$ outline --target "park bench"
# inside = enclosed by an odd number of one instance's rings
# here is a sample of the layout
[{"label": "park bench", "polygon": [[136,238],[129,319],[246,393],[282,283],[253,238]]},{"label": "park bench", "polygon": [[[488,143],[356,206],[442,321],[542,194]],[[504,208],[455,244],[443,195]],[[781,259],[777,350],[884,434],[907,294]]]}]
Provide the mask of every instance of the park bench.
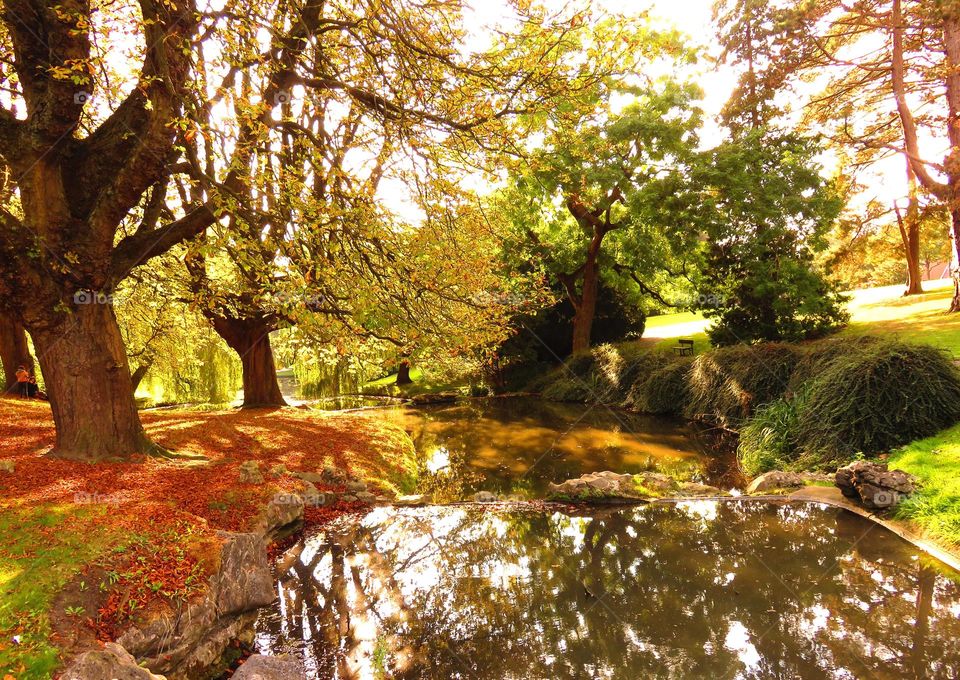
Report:
[{"label": "park bench", "polygon": [[694,340],[690,339],[678,339],[678,345],[673,348],[673,351],[681,356],[694,354]]}]

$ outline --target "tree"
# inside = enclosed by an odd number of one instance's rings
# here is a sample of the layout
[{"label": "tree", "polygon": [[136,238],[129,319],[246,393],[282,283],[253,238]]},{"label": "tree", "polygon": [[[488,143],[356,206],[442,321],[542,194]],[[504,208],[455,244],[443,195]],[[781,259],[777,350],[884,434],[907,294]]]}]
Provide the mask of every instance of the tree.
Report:
[{"label": "tree", "polygon": [[[893,154],[902,154],[908,168],[908,185],[915,179],[922,190],[934,196],[951,211],[954,262],[960,262],[960,174],[958,117],[960,113],[960,4],[954,0],[869,0],[853,3],[825,0],[792,6],[771,0],[731,0],[720,5],[741,16],[745,4],[776,20],[767,24],[776,42],[790,45],[789,59],[765,61],[759,68],[759,77],[781,88],[810,77],[826,75],[826,87],[805,104],[807,122],[826,132],[837,146],[855,150],[854,164],[861,168]],[[910,273],[907,294],[918,292],[920,237],[914,211],[908,208],[903,216],[904,255]],[[950,150],[940,163],[924,158],[919,144],[926,134],[945,142]],[[955,289],[950,311],[960,311],[960,272],[954,271]]]},{"label": "tree", "polygon": [[119,10],[138,13],[136,27],[143,46],[138,74],[125,83],[126,95],[105,117],[87,110],[98,77],[94,64],[103,62],[94,36],[116,17],[111,11],[97,17],[89,4],[81,0],[62,3],[16,0],[5,4],[2,16],[5,47],[14,57],[2,66],[2,77],[11,90],[10,101],[23,109],[0,108],[0,154],[15,180],[16,191],[4,205],[0,235],[0,299],[5,313],[24,326],[34,340],[57,427],[56,451],[65,457],[102,458],[152,450],[137,417],[128,365],[114,311],[108,302],[113,288],[139,263],[164,250],[211,218],[209,211],[193,213],[159,227],[148,222],[129,235],[120,229],[127,214],[138,205],[142,195],[163,176],[174,150],[180,113],[190,72],[191,44],[198,25],[198,13],[191,0],[157,3],[150,0]]},{"label": "tree", "polygon": [[0,359],[4,372],[4,390],[9,391],[16,386],[17,379],[16,372],[21,365],[32,371],[34,366],[34,360],[29,350],[26,333],[22,325],[13,319],[0,315]]},{"label": "tree", "polygon": [[689,228],[666,229],[659,218],[657,201],[663,194],[663,187],[679,181],[696,146],[700,115],[692,103],[699,93],[693,87],[669,79],[646,87],[624,88],[635,101],[617,114],[609,112],[607,94],[593,101],[591,108],[562,113],[548,130],[543,146],[530,154],[515,170],[512,188],[500,199],[500,208],[509,216],[520,259],[538,262],[551,279],[561,284],[574,311],[572,346],[574,353],[589,348],[602,275],[615,287],[630,287],[658,297],[650,282],[680,256]]},{"label": "tree", "polygon": [[[401,126],[406,134],[425,139],[451,129],[464,134],[450,144],[465,154],[469,138],[506,139],[494,121],[540,107],[560,91],[570,67],[557,62],[578,28],[575,19],[521,10],[517,29],[498,38],[489,50],[462,55],[455,48],[463,34],[459,2],[408,6],[401,2],[314,1],[251,6],[243,0],[199,11],[191,0],[157,3],[152,0],[95,7],[84,1],[13,0],[5,5],[2,18],[4,47],[14,58],[0,64],[10,106],[0,109],[0,155],[16,184],[0,216],[0,310],[25,327],[35,342],[57,428],[56,453],[70,458],[99,459],[156,451],[139,423],[122,337],[109,299],[133,268],[193,237],[242,206],[245,175],[254,152],[282,130],[309,137],[309,132],[273,113],[296,87],[334,93],[363,107],[380,120]],[[403,74],[401,91],[365,90],[355,68]],[[191,139],[227,141],[217,163],[203,165],[190,153]],[[194,186],[191,200],[167,204],[169,179],[187,174]],[[219,104],[229,95],[237,100],[236,117],[219,118]],[[140,64],[116,63],[132,50],[139,51]]]},{"label": "tree", "polygon": [[847,319],[837,290],[815,267],[814,255],[826,247],[824,237],[838,215],[842,203],[832,185],[821,176],[821,169],[813,160],[819,150],[810,140],[793,135],[767,133],[761,129],[746,133],[705,154],[705,162],[698,166],[691,183],[695,190],[687,200],[709,245],[701,272],[698,304],[706,317],[716,319],[708,332],[714,345],[761,341],[796,341],[824,334]]}]

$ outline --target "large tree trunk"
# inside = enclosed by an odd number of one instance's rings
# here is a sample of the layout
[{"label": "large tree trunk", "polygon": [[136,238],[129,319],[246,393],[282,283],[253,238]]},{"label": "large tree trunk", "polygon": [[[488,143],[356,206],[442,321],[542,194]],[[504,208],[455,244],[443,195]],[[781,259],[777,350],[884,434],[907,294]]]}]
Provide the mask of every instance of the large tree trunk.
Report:
[{"label": "large tree trunk", "polygon": [[407,385],[413,383],[410,373],[411,366],[409,360],[405,359],[400,362],[395,383],[398,385]]},{"label": "large tree trunk", "polygon": [[56,426],[56,454],[69,459],[98,460],[116,457],[126,458],[133,454],[154,452],[157,448],[147,439],[138,418],[127,360],[120,331],[111,304],[94,303],[76,305],[75,312],[54,325],[39,326],[29,329],[34,340]]},{"label": "large tree trunk", "polygon": [[243,408],[279,406],[287,405],[280,390],[269,334],[275,328],[261,319],[240,319],[218,316],[212,320],[215,330],[240,357],[242,365],[244,399]]},{"label": "large tree trunk", "polygon": [[591,338],[592,326],[595,316],[599,285],[599,273],[595,259],[589,259],[583,273],[582,287],[579,302],[576,309],[573,321],[573,336],[572,349],[573,353],[588,350],[591,345]]},{"label": "large tree trunk", "polygon": [[582,284],[580,293],[578,297],[574,295],[569,279],[565,283],[569,298],[575,309],[573,324],[572,353],[588,350],[591,345],[591,335],[599,291],[599,254],[606,231],[603,227],[594,226],[593,236],[588,246],[585,262],[582,271]]},{"label": "large tree trunk", "polygon": [[0,314],[0,362],[2,362],[4,374],[4,387],[6,391],[12,390],[16,385],[16,372],[19,366],[24,365],[28,370],[32,371],[34,366],[34,360],[29,350],[26,333],[22,325],[10,317]]}]

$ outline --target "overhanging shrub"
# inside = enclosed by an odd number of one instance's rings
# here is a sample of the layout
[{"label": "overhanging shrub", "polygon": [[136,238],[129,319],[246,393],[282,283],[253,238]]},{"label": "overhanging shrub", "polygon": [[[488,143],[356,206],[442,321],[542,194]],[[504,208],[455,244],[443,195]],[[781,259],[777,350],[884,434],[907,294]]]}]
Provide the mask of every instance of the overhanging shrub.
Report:
[{"label": "overhanging shrub", "polygon": [[736,428],[760,406],[777,400],[786,392],[790,377],[800,357],[800,352],[796,347],[780,343],[763,343],[717,349],[698,356],[693,363],[688,375],[689,387],[689,400],[683,414],[689,418],[709,421],[727,428]]},{"label": "overhanging shrub", "polygon": [[856,338],[843,337],[826,339],[801,346],[801,353],[800,358],[790,378],[788,392],[796,392],[805,384],[822,374],[826,369],[836,361],[862,354],[867,350],[886,340],[873,336],[863,336]]},{"label": "overhanging shrub", "polygon": [[689,399],[689,374],[693,360],[689,358],[672,359],[659,355],[660,364],[644,375],[640,376],[634,383],[624,403],[626,407],[642,412],[661,415],[681,415]]},{"label": "overhanging shrub", "polygon": [[847,461],[856,453],[873,454],[931,435],[960,421],[960,374],[946,353],[934,347],[905,344],[894,340],[862,344],[858,352],[838,358],[828,364],[823,372],[809,382],[809,393],[800,412],[797,427],[797,446],[808,460],[824,465]]},{"label": "overhanging shrub", "polygon": [[556,401],[577,401],[593,403],[620,404],[626,397],[635,378],[656,365],[650,357],[651,353],[629,345],[614,345],[606,344],[572,356],[551,374],[550,378],[540,382],[542,397]]}]

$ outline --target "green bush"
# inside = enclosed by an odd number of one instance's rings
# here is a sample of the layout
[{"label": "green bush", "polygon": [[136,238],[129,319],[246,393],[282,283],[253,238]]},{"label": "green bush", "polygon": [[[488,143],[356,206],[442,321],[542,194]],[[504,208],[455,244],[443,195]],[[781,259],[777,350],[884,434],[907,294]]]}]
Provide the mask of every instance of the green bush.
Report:
[{"label": "green bush", "polygon": [[790,377],[800,357],[800,352],[796,347],[779,343],[764,343],[755,345],[743,345],[718,349],[702,354],[695,359],[689,372],[689,400],[683,414],[690,419],[709,421],[726,428],[735,429],[760,406],[777,400],[786,393]]},{"label": "green bush", "polygon": [[545,399],[557,401],[575,401],[591,403],[618,404],[626,398],[633,380],[653,365],[647,351],[640,350],[630,345],[615,345],[605,344],[570,357],[546,379],[532,383]]},{"label": "green bush", "polygon": [[661,364],[635,381],[623,405],[639,412],[663,415],[681,415],[689,399],[689,374],[693,360],[689,358],[670,360],[661,355],[660,360]]},{"label": "green bush", "polygon": [[797,428],[797,445],[807,458],[824,465],[849,460],[855,453],[873,454],[931,435],[960,421],[960,374],[945,352],[931,346],[910,345],[895,341],[863,344],[861,351],[828,364],[825,370],[809,383],[809,394],[800,413]]},{"label": "green bush", "polygon": [[788,392],[796,392],[805,384],[820,375],[832,364],[836,361],[859,355],[886,340],[873,336],[864,336],[855,338],[833,338],[807,344],[801,346],[801,356],[790,378]]}]

